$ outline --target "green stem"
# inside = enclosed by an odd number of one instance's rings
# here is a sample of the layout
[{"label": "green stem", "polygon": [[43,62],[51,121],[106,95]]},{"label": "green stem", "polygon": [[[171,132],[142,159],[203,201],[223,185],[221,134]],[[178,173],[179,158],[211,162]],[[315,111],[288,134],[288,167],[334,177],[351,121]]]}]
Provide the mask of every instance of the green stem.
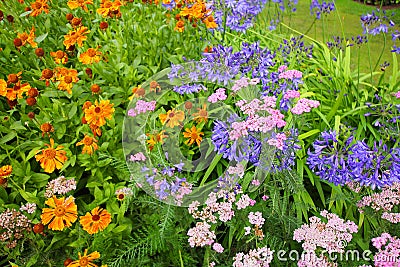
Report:
[{"label": "green stem", "polygon": [[368,52],[369,64],[370,70],[371,82],[370,80],[371,84],[372,86],[373,81],[373,77],[372,73],[373,73],[372,65],[371,56],[370,41],[368,37],[366,38],[368,38],[367,41]]},{"label": "green stem", "polygon": [[386,47],[386,34],[383,34],[384,40],[384,44],[381,51],[377,61],[373,70],[374,72],[378,66],[383,55],[384,51]]}]

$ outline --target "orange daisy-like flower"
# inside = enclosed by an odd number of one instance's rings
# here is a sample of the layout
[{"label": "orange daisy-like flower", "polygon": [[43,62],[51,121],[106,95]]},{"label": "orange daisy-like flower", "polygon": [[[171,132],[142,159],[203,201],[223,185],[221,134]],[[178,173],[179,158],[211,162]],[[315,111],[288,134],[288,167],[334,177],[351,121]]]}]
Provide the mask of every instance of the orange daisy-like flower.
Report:
[{"label": "orange daisy-like flower", "polygon": [[81,47],[83,46],[83,40],[84,42],[87,38],[86,34],[90,33],[90,29],[89,31],[88,28],[84,26],[81,26],[73,30],[70,30],[64,37],[64,41],[63,43],[66,47],[68,49],[72,46],[76,44],[78,44],[80,48]]},{"label": "orange daisy-like flower", "polygon": [[206,122],[208,121],[208,113],[206,109],[206,104],[203,104],[203,108],[197,108],[198,112],[191,114],[193,115],[195,120],[197,123]]},{"label": "orange daisy-like flower", "polygon": [[50,173],[54,172],[55,169],[61,169],[63,165],[68,158],[66,156],[66,151],[62,150],[63,146],[57,146],[57,148],[54,148],[54,141],[51,137],[50,142],[50,144],[46,144],[47,148],[41,150],[41,154],[38,154],[40,151],[37,152],[35,156],[36,160],[40,162],[41,167],[43,168],[45,172]]},{"label": "orange daisy-like flower", "polygon": [[64,64],[68,62],[68,55],[63,51],[59,50],[55,52],[50,52],[50,54],[53,58],[56,64]]},{"label": "orange daisy-like flower", "polygon": [[36,0],[35,2],[31,3],[31,7],[32,11],[30,14],[30,16],[36,17],[37,16],[43,12],[45,12],[47,15],[49,12],[49,8],[48,3],[47,5],[48,0]]},{"label": "orange daisy-like flower", "polygon": [[98,207],[95,207],[91,212],[91,213],[87,212],[86,215],[80,217],[80,222],[84,230],[88,232],[90,234],[94,234],[104,230],[110,223],[111,221],[111,214],[106,210],[102,208]]},{"label": "orange daisy-like flower", "polygon": [[213,29],[217,28],[218,25],[216,23],[212,15],[209,15],[208,17],[203,20],[203,21],[208,29]]},{"label": "orange daisy-like flower", "polygon": [[120,17],[121,15],[120,10],[120,6],[122,6],[122,2],[119,0],[115,0],[114,2],[109,0],[101,0],[100,8],[97,9],[97,13],[103,16],[104,17]]},{"label": "orange daisy-like flower", "polygon": [[83,63],[84,64],[89,64],[98,63],[101,59],[102,52],[98,51],[99,50],[92,48],[90,48],[85,52],[79,55],[79,61]]},{"label": "orange daisy-like flower", "polygon": [[110,120],[115,110],[112,103],[111,104],[109,100],[101,100],[99,104],[96,99],[94,106],[92,105],[84,110],[86,122],[90,125],[94,125],[98,127],[105,125],[106,121],[106,119]]},{"label": "orange daisy-like flower", "polygon": [[88,256],[87,253],[87,249],[84,250],[84,254],[82,257],[80,252],[78,252],[79,258],[79,260],[73,261],[66,266],[69,267],[89,267],[87,266],[93,267],[97,267],[97,265],[93,263],[92,262],[92,261],[100,258],[100,253],[96,251],[91,253]]},{"label": "orange daisy-like flower", "polygon": [[21,84],[21,82],[19,81],[11,88],[6,88],[6,93],[5,95],[8,100],[12,101],[18,98],[18,99],[22,99],[24,93],[26,94],[31,88],[31,86],[27,83]]},{"label": "orange daisy-like flower", "polygon": [[74,198],[71,196],[65,199],[65,197],[58,199],[54,196],[46,200],[45,204],[52,208],[43,208],[41,216],[42,223],[45,225],[49,224],[48,227],[53,230],[61,231],[65,228],[69,228],[77,219],[77,206],[74,201]]},{"label": "orange daisy-like flower", "polygon": [[7,91],[7,83],[4,79],[0,79],[0,95],[4,97],[5,95],[6,97]]},{"label": "orange daisy-like flower", "polygon": [[191,129],[187,128],[186,128],[184,133],[183,134],[185,138],[189,138],[186,142],[185,140],[185,144],[192,145],[195,141],[199,147],[202,140],[202,136],[204,136],[204,133],[202,132],[198,132],[197,128],[194,126],[193,125]]},{"label": "orange daisy-like flower", "polygon": [[180,121],[181,123],[185,118],[184,112],[179,110],[177,111],[174,110],[176,109],[171,109],[173,110],[169,110],[166,114],[160,114],[159,117],[160,121],[164,124],[166,123],[166,126],[172,128],[180,125]]},{"label": "orange daisy-like flower", "polygon": [[82,154],[87,154],[92,155],[96,149],[97,151],[98,149],[97,141],[96,139],[86,135],[85,136],[80,142],[76,143],[76,146],[84,145],[82,152]]},{"label": "orange daisy-like flower", "polygon": [[175,31],[182,32],[184,31],[184,26],[185,28],[184,24],[185,24],[183,20],[179,20],[176,24],[175,28],[174,29]]},{"label": "orange daisy-like flower", "polygon": [[22,47],[23,46],[27,43],[28,43],[34,48],[38,47],[37,46],[37,44],[34,40],[35,38],[35,29],[33,25],[32,28],[29,34],[25,32],[21,33],[22,34],[18,33],[17,36],[20,40],[21,38],[22,43]]},{"label": "orange daisy-like flower", "polygon": [[162,130],[161,132],[153,134],[148,133],[146,134],[149,138],[149,140],[147,140],[147,142],[149,145],[149,149],[152,150],[156,144],[160,143],[161,144],[165,143],[163,139],[169,137],[163,133],[165,133],[165,130]]},{"label": "orange daisy-like flower", "polygon": [[86,11],[87,13],[88,9],[86,5],[91,4],[93,4],[93,1],[91,0],[69,0],[67,3],[68,7],[72,10],[77,8],[81,8],[85,11]]},{"label": "orange daisy-like flower", "polygon": [[0,168],[0,178],[6,178],[10,176],[12,172],[12,170],[13,170],[11,165],[5,165]]},{"label": "orange daisy-like flower", "polygon": [[66,91],[70,94],[72,94],[72,90],[73,84],[79,81],[79,78],[77,77],[78,73],[78,71],[73,69],[61,68],[56,68],[55,71],[55,75],[56,79],[59,83],[58,85],[58,89],[65,91]]}]

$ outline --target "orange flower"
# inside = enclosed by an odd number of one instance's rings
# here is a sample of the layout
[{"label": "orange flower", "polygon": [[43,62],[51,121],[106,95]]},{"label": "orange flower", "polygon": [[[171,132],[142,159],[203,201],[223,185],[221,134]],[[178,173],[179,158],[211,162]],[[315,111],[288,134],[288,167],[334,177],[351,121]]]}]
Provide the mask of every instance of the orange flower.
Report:
[{"label": "orange flower", "polygon": [[208,17],[203,20],[203,22],[207,25],[205,26],[209,29],[213,29],[217,28],[217,25],[212,15],[209,15]]},{"label": "orange flower", "polygon": [[86,120],[89,125],[93,125],[99,127],[103,126],[106,122],[105,118],[106,119],[110,120],[115,110],[112,103],[111,104],[109,100],[101,100],[99,104],[96,99],[95,104],[89,107],[84,110]]},{"label": "orange flower", "polygon": [[163,124],[167,123],[166,126],[172,128],[180,125],[180,121],[181,123],[185,118],[184,112],[179,110],[177,111],[174,110],[176,109],[171,109],[173,110],[169,110],[166,114],[161,114],[160,113],[159,118],[162,123]]},{"label": "orange flower", "polygon": [[79,258],[79,260],[73,261],[66,266],[69,267],[97,267],[97,265],[93,263],[92,262],[92,261],[100,258],[100,253],[96,251],[91,253],[88,256],[87,253],[87,249],[84,250],[84,254],[82,257],[80,252],[78,252]]},{"label": "orange flower", "polygon": [[193,17],[197,19],[201,19],[204,15],[205,10],[206,12],[206,7],[204,2],[199,1],[195,3],[190,7],[185,7],[181,10],[180,15],[181,17],[185,17],[192,18]]},{"label": "orange flower", "polygon": [[35,2],[31,3],[31,7],[32,11],[29,15],[34,17],[37,16],[43,12],[45,12],[47,15],[49,12],[49,8],[48,3],[47,5],[48,0],[36,0]]},{"label": "orange flower", "polygon": [[38,151],[35,156],[36,160],[40,162],[41,167],[43,168],[45,172],[50,173],[54,172],[55,168],[60,169],[63,167],[64,162],[68,159],[66,156],[66,151],[62,150],[63,146],[57,146],[57,148],[54,148],[54,141],[51,137],[50,142],[50,144],[46,144],[47,148],[41,150],[41,154],[37,154],[40,152]]},{"label": "orange flower", "polygon": [[194,126],[193,125],[191,129],[187,128],[186,128],[184,133],[183,134],[185,138],[189,138],[186,142],[185,140],[185,144],[192,145],[195,141],[199,147],[202,140],[202,136],[204,136],[204,133],[202,132],[198,132],[197,128]]},{"label": "orange flower", "polygon": [[22,34],[18,33],[17,36],[20,40],[21,38],[22,44],[23,47],[26,43],[28,43],[34,48],[38,47],[37,46],[37,43],[34,41],[35,37],[35,29],[33,25],[32,28],[29,34],[25,33],[27,32],[20,33]]},{"label": "orange flower", "polygon": [[42,136],[43,138],[45,134],[47,134],[49,138],[50,136],[50,132],[54,132],[54,127],[49,123],[43,123],[40,127],[40,128],[42,132]]},{"label": "orange flower", "polygon": [[83,40],[84,42],[87,38],[86,34],[90,33],[90,29],[89,31],[88,28],[84,26],[80,26],[79,28],[72,30],[69,31],[67,35],[64,36],[64,41],[63,43],[66,47],[68,49],[72,46],[76,44],[78,44],[80,48],[81,47],[83,46]]},{"label": "orange flower", "polygon": [[0,168],[0,178],[6,178],[10,176],[12,172],[12,166],[10,165],[5,165]]},{"label": "orange flower", "polygon": [[70,196],[66,199],[63,197],[57,200],[56,196],[51,196],[53,197],[46,200],[45,204],[52,208],[43,208],[41,216],[42,223],[45,225],[49,224],[48,227],[53,230],[61,231],[71,226],[77,219],[77,206],[74,201],[74,197]]},{"label": "orange flower", "polygon": [[6,88],[6,98],[10,100],[10,101],[14,100],[18,98],[19,99],[23,98],[23,94],[25,93],[26,94],[31,88],[31,86],[27,83],[21,84],[21,82],[19,81],[11,88]]},{"label": "orange flower", "polygon": [[0,79],[0,95],[4,97],[5,95],[6,97],[7,89],[7,83],[4,79]]},{"label": "orange flower", "polygon": [[99,50],[92,48],[90,48],[85,52],[79,55],[79,61],[83,63],[83,64],[87,64],[98,63],[101,59],[102,52],[98,51]]},{"label": "orange flower", "polygon": [[122,2],[119,0],[115,0],[114,2],[109,0],[101,0],[100,8],[97,9],[97,13],[103,16],[104,17],[120,17],[121,15],[120,10],[120,6],[122,6]]},{"label": "orange flower", "polygon": [[160,143],[161,144],[165,143],[163,139],[168,137],[168,136],[164,134],[165,130],[163,130],[159,133],[151,134],[149,133],[145,134],[149,137],[149,141],[148,139],[147,142],[149,145],[149,149],[152,150],[156,144]]},{"label": "orange flower", "polygon": [[176,25],[174,29],[175,31],[182,32],[184,31],[184,21],[180,20],[176,23]]},{"label": "orange flower", "polygon": [[59,67],[55,69],[55,77],[58,82],[59,80],[58,89],[65,91],[66,91],[70,94],[72,94],[72,90],[73,84],[79,81],[79,78],[77,77],[78,73],[77,70],[64,68],[59,68]]},{"label": "orange flower", "polygon": [[81,8],[85,11],[87,12],[88,11],[87,4],[93,4],[93,1],[91,0],[69,0],[67,4],[70,9],[72,10],[80,7]]},{"label": "orange flower", "polygon": [[104,230],[110,223],[111,221],[111,214],[106,210],[102,208],[98,207],[95,207],[91,212],[91,213],[87,212],[86,215],[80,217],[80,222],[84,230],[88,232],[90,234],[94,234]]},{"label": "orange flower", "polygon": [[59,50],[55,52],[50,52],[50,54],[53,58],[56,64],[64,64],[68,62],[68,55],[64,52],[60,50]]},{"label": "orange flower", "polygon": [[82,154],[87,154],[92,155],[94,151],[98,149],[97,141],[96,139],[86,135],[85,136],[81,141],[76,144],[76,146],[84,145],[82,152]]},{"label": "orange flower", "polygon": [[208,121],[208,112],[206,110],[206,104],[203,104],[203,108],[197,108],[198,112],[192,114],[197,123],[206,122]]}]

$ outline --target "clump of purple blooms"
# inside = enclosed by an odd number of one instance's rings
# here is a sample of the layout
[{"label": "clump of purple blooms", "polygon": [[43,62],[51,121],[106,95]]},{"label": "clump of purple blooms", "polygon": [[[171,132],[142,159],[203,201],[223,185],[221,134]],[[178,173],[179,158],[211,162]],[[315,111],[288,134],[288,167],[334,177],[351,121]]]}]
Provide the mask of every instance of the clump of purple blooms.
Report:
[{"label": "clump of purple blooms", "polygon": [[268,0],[212,0],[211,3],[211,8],[214,12],[215,22],[219,25],[218,29],[221,30],[229,29],[238,32],[245,32],[248,28],[252,27],[256,17],[264,8]]},{"label": "clump of purple blooms", "polygon": [[367,13],[366,15],[362,15],[360,18],[362,26],[364,30],[364,34],[379,35],[377,34],[383,33],[387,33],[389,28],[389,27],[393,27],[395,25],[393,21],[388,17],[385,10],[382,11],[378,10],[376,11],[372,11],[372,13],[371,14]]},{"label": "clump of purple blooms", "polygon": [[315,13],[316,18],[319,19],[321,18],[321,14],[329,14],[333,11],[335,10],[335,5],[334,1],[322,1],[322,3],[321,4],[319,0],[312,0],[310,7],[310,11],[311,15],[314,15]]},{"label": "clump of purple blooms", "polygon": [[358,141],[351,145],[353,138],[349,138],[343,143],[339,142],[337,131],[321,132],[321,139],[317,139],[313,144],[314,151],[309,150],[307,162],[311,169],[319,176],[323,179],[332,182],[336,185],[343,185],[352,181],[357,182],[362,186],[368,186],[373,189],[391,185],[395,182],[399,181],[400,173],[400,148],[388,149],[386,144],[381,141],[375,142],[372,148],[363,141]]},{"label": "clump of purple blooms", "polygon": [[154,110],[156,106],[156,101],[152,101],[148,102],[142,100],[138,100],[136,103],[136,104],[135,108],[129,109],[127,115],[133,117],[134,117],[142,113],[145,113],[149,111],[154,111]]}]

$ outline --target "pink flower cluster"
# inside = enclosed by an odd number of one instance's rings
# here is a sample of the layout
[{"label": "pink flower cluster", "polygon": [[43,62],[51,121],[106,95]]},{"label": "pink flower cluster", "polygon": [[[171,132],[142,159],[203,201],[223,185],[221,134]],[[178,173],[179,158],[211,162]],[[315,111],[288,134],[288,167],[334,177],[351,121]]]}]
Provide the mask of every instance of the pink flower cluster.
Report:
[{"label": "pink flower cluster", "polygon": [[372,239],[372,243],[374,247],[378,249],[378,252],[374,256],[374,262],[376,267],[396,267],[400,265],[400,239],[387,233],[384,233],[380,236]]},{"label": "pink flower cluster", "polygon": [[240,197],[240,198],[236,203],[237,209],[239,210],[247,208],[249,206],[254,206],[256,202],[256,201],[252,199],[246,194],[245,194]]},{"label": "pink flower cluster", "polygon": [[60,177],[49,182],[48,181],[44,195],[46,198],[50,198],[54,195],[58,195],[56,194],[62,195],[67,194],[67,193],[76,189],[76,182],[74,178],[70,179],[67,180],[64,176],[60,176]]},{"label": "pink flower cluster", "polygon": [[249,222],[254,225],[258,225],[260,227],[264,224],[265,220],[262,216],[262,213],[260,212],[250,212],[248,216]]},{"label": "pink flower cluster", "polygon": [[191,247],[199,246],[202,247],[206,245],[211,245],[214,243],[214,239],[216,238],[215,232],[210,230],[211,225],[210,225],[206,222],[197,222],[195,227],[190,229],[189,230],[187,234],[190,238],[188,240]]},{"label": "pink flower cluster", "polygon": [[0,242],[7,242],[6,247],[9,248],[15,248],[17,244],[18,240],[22,239],[24,237],[24,233],[31,231],[31,221],[23,214],[19,211],[7,209],[2,213],[0,215]]},{"label": "pink flower cluster", "polygon": [[284,141],[288,138],[287,137],[285,133],[278,133],[275,138],[268,139],[267,143],[272,146],[274,146],[281,150],[283,150],[284,145]]},{"label": "pink flower cluster", "polygon": [[134,117],[142,113],[146,113],[148,111],[154,111],[154,110],[156,106],[156,101],[152,101],[148,102],[142,100],[138,100],[136,104],[135,108],[128,110],[128,116]]},{"label": "pink flower cluster", "polygon": [[394,92],[394,96],[399,99],[400,99],[400,91],[399,91],[395,93]]},{"label": "pink flower cluster", "polygon": [[237,174],[239,178],[242,178],[244,175],[244,169],[243,165],[239,163],[235,166],[229,166],[227,170],[228,174],[233,175]]},{"label": "pink flower cluster", "polygon": [[236,254],[237,255],[233,258],[234,260],[233,267],[268,267],[271,262],[273,258],[273,251],[272,251],[267,247],[263,247],[261,248],[254,249],[250,250],[247,254],[245,254],[241,252]]},{"label": "pink flower cluster", "polygon": [[24,205],[20,207],[20,211],[25,211],[30,214],[32,214],[36,211],[37,205],[36,207],[36,203],[29,203],[29,202]]},{"label": "pink flower cluster", "polygon": [[241,79],[235,81],[235,82],[231,89],[234,92],[236,92],[243,88],[245,88],[249,86],[250,85],[254,85],[258,84],[260,80],[257,78],[250,79],[246,77],[242,77]]},{"label": "pink flower cluster", "polygon": [[286,80],[301,79],[302,77],[302,72],[301,72],[297,70],[287,70],[282,72],[281,72],[278,77],[280,79],[288,79]]},{"label": "pink flower cluster", "polygon": [[223,246],[221,244],[217,243],[213,243],[213,247],[212,245],[213,250],[214,250],[218,253],[222,253],[224,250]]},{"label": "pink flower cluster", "polygon": [[208,102],[213,103],[215,103],[219,101],[223,101],[223,100],[227,99],[227,95],[225,93],[225,89],[223,88],[218,88],[215,93],[211,94],[208,98]]},{"label": "pink flower cluster", "polygon": [[310,112],[311,110],[311,108],[316,108],[320,105],[319,101],[315,100],[310,100],[305,98],[301,98],[291,110],[292,113],[295,114],[299,115],[306,112]]},{"label": "pink flower cluster", "polygon": [[338,265],[335,263],[329,262],[325,256],[324,258],[324,255],[317,256],[314,252],[310,252],[306,253],[303,253],[297,264],[298,267],[317,267],[315,266],[322,267],[335,267]]},{"label": "pink flower cluster", "polygon": [[284,99],[299,98],[300,96],[300,92],[293,90],[289,90],[285,92],[283,97]]},{"label": "pink flower cluster", "polygon": [[145,161],[146,159],[145,155],[141,152],[139,152],[135,154],[130,156],[130,160],[134,162],[139,161]]},{"label": "pink flower cluster", "polygon": [[387,220],[393,223],[397,223],[400,222],[400,213],[389,213],[396,205],[400,204],[400,183],[393,183],[392,186],[387,186],[383,188],[381,192],[377,193],[374,193],[370,196],[365,196],[356,204],[360,212],[363,212],[363,208],[369,206],[376,211],[383,210],[382,218]]},{"label": "pink flower cluster", "polygon": [[259,111],[270,111],[272,107],[273,108],[276,107],[276,97],[270,96],[263,96],[262,101],[258,99],[254,99],[249,102],[245,100],[241,100],[237,101],[235,105],[238,106],[243,113],[250,116],[251,117],[255,115]]},{"label": "pink flower cluster", "polygon": [[315,252],[317,247],[325,249],[329,253],[337,252],[342,254],[344,251],[344,245],[352,240],[352,233],[356,233],[358,229],[357,225],[351,221],[345,221],[335,214],[329,213],[325,210],[319,214],[329,220],[326,223],[316,216],[310,217],[310,224],[305,224],[294,231],[293,239],[299,242],[303,242],[302,247],[307,252]]}]

